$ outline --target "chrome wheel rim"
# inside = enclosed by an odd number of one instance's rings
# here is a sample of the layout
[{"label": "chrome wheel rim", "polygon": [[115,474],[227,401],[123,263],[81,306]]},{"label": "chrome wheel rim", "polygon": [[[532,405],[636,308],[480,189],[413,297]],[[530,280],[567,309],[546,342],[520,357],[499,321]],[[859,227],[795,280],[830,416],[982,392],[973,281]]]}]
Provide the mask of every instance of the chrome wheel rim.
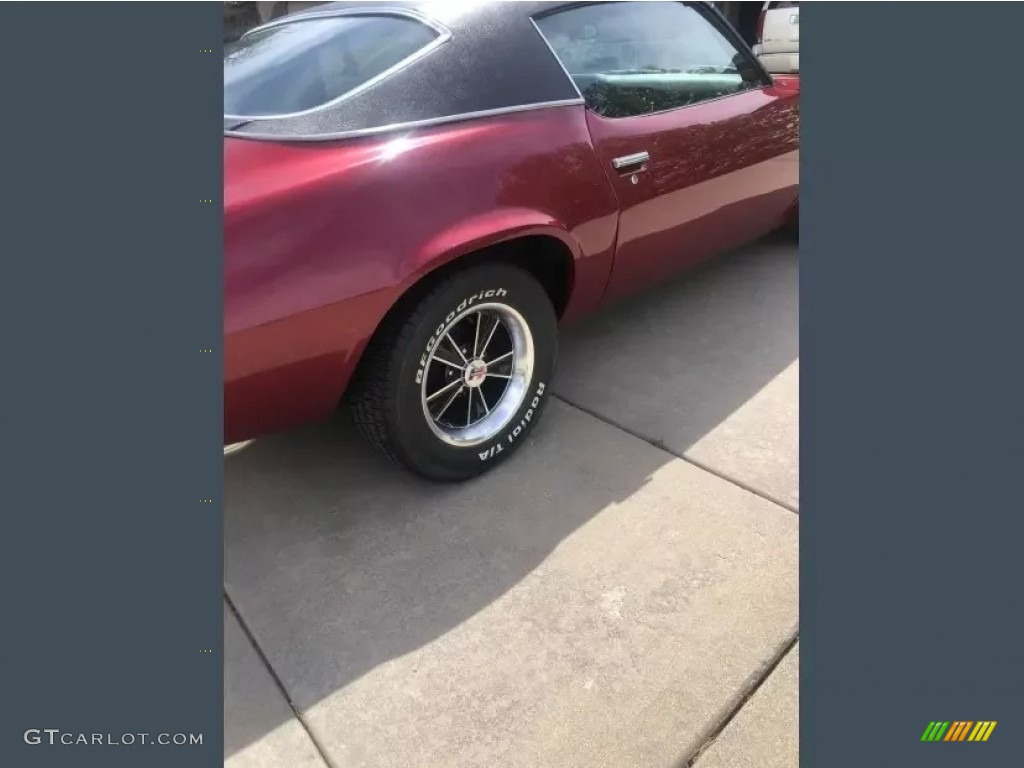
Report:
[{"label": "chrome wheel rim", "polygon": [[428,424],[435,435],[445,443],[460,447],[470,447],[490,440],[508,425],[525,400],[534,368],[534,342],[529,326],[519,312],[503,303],[485,303],[466,310],[444,326],[428,352],[421,383],[421,405]]}]

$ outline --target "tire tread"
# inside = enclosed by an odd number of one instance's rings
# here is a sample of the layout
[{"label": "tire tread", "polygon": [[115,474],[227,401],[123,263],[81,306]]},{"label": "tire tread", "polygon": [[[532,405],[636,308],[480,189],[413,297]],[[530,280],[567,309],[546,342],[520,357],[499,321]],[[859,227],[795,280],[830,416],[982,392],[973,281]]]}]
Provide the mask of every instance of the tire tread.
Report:
[{"label": "tire tread", "polygon": [[405,464],[398,452],[394,435],[397,418],[392,406],[395,402],[393,390],[397,369],[401,366],[402,357],[418,326],[429,313],[436,298],[445,290],[449,280],[440,280],[415,299],[411,311],[395,313],[387,317],[369,344],[360,362],[350,389],[349,409],[357,429],[373,448],[398,465]]}]

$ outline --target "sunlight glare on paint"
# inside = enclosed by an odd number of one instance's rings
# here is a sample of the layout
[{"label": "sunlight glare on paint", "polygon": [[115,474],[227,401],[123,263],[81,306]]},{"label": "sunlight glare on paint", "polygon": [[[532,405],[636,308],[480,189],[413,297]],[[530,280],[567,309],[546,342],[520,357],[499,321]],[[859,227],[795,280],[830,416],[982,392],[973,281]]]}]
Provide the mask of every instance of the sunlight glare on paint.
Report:
[{"label": "sunlight glare on paint", "polygon": [[482,4],[483,0],[430,0],[424,4],[422,9],[428,16],[435,18],[443,23],[452,20]]},{"label": "sunlight glare on paint", "polygon": [[378,158],[382,161],[386,162],[392,160],[410,149],[414,146],[414,142],[410,139],[406,137],[401,137],[386,143],[381,149]]}]

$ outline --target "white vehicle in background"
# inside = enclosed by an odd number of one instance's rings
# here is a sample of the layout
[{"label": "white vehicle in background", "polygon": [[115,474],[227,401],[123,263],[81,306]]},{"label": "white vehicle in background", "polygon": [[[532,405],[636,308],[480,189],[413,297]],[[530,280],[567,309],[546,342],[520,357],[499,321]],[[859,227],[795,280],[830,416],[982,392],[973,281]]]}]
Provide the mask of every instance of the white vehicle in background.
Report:
[{"label": "white vehicle in background", "polygon": [[757,43],[754,47],[754,52],[768,71],[774,74],[799,73],[799,28],[800,13],[799,2],[765,2],[758,23]]}]

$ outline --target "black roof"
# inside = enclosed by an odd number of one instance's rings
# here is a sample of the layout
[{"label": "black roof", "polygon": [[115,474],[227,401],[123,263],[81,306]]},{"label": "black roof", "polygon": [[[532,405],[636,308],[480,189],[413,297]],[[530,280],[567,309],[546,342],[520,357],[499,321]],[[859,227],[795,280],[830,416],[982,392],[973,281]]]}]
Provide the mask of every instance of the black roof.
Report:
[{"label": "black roof", "polygon": [[286,24],[321,16],[342,13],[414,12],[427,17],[450,32],[450,39],[417,60],[366,89],[333,104],[292,116],[250,119],[225,117],[225,131],[232,135],[274,138],[285,140],[330,138],[376,132],[401,124],[441,122],[476,113],[527,108],[553,103],[582,103],[579,92],[532,23],[532,18],[575,3],[557,2],[434,2],[339,2],[326,4],[270,22]]}]

